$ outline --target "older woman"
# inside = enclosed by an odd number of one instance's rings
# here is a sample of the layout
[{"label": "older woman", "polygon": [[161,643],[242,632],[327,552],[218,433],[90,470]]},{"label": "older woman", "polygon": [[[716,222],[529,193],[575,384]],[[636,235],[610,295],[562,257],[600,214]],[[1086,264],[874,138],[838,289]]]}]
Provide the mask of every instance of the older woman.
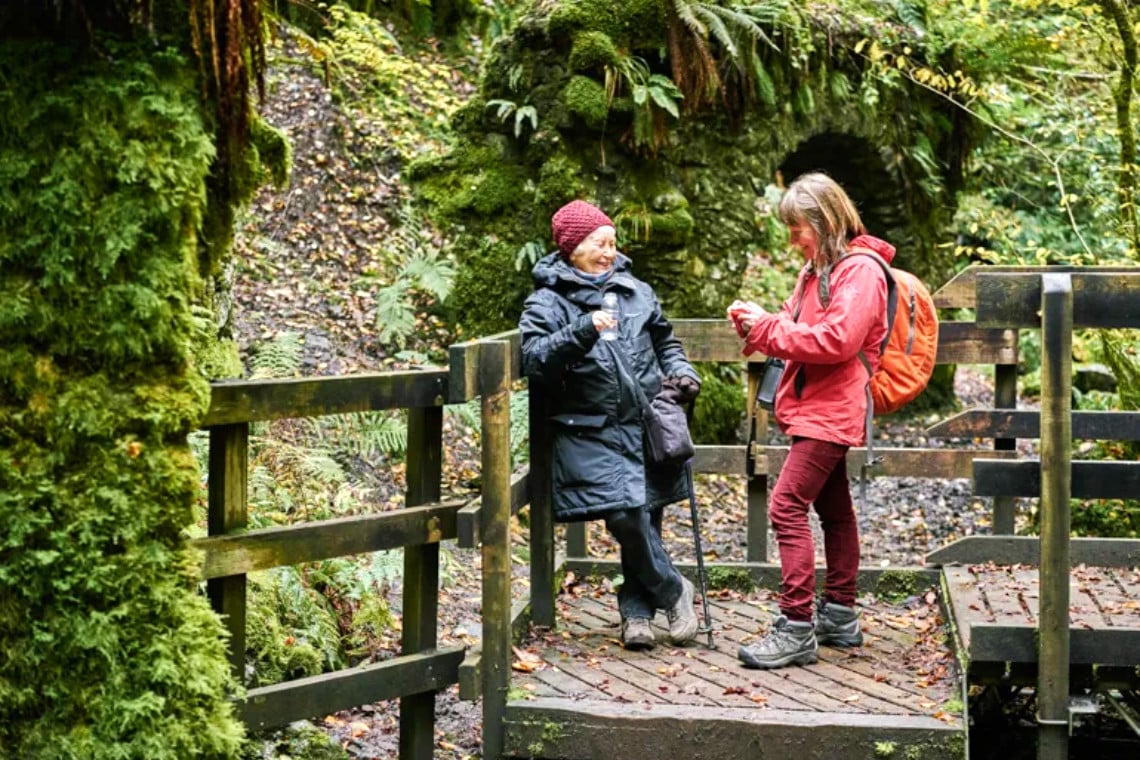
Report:
[{"label": "older woman", "polygon": [[[733,303],[728,316],[745,342],[745,353],[757,352],[786,360],[786,367],[775,397],[775,419],[791,440],[791,446],[770,498],[770,517],[780,551],[782,582],[779,616],[766,636],[737,653],[747,667],[772,668],[816,662],[818,643],[849,647],[863,643],[855,606],[859,542],[846,467],[847,449],[864,444],[869,375],[879,366],[881,344],[886,332],[887,283],[878,264],[866,256],[845,256],[853,248],[871,249],[889,263],[896,252],[891,244],[868,234],[850,198],[834,180],[818,172],[799,176],[788,188],[777,210],[804,262],[794,293],[778,312],[770,313],[754,303]],[[813,506],[821,521],[827,569],[823,596],[815,603],[814,547],[807,512]]]},{"label": "older woman", "polygon": [[[637,382],[648,399],[666,387],[680,401],[692,400],[699,391],[699,380],[662,312],[652,287],[632,276],[630,260],[617,251],[614,224],[604,212],[589,203],[574,200],[554,213],[551,226],[558,250],[539,261],[532,270],[536,290],[527,300],[520,321],[524,373],[548,392],[553,441],[553,502],[556,521],[567,522],[601,518],[620,546],[623,580],[618,593],[622,639],[626,649],[648,649],[656,643],[649,623],[658,609],[666,611],[670,642],[680,645],[693,639],[698,631],[693,585],[674,568],[660,537],[663,507],[687,496],[684,467],[647,465],[639,407],[631,382]],[[616,309],[603,310],[603,296],[616,294]],[[603,332],[614,333],[614,340],[603,340]]]}]

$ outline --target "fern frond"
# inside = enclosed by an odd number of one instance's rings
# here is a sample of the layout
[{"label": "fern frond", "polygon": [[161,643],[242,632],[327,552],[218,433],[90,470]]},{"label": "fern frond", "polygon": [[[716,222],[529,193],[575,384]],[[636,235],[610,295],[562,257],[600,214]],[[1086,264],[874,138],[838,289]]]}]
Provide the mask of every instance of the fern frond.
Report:
[{"label": "fern frond", "polygon": [[300,333],[286,332],[277,335],[267,342],[258,344],[251,357],[251,377],[255,379],[292,377],[296,374],[300,366],[302,351],[302,343]]},{"label": "fern frond", "polygon": [[385,343],[394,343],[402,348],[415,329],[415,319],[414,310],[407,297],[406,291],[407,285],[401,281],[397,282],[378,291],[376,299],[376,323],[379,339]]}]

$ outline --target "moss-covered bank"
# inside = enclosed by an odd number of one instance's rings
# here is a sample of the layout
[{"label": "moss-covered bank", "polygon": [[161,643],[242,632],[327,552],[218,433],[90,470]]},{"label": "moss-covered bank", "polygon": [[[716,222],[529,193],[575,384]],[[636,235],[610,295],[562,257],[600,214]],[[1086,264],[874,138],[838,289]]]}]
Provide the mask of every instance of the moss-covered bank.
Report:
[{"label": "moss-covered bank", "polygon": [[206,758],[235,756],[242,731],[225,699],[231,690],[220,623],[195,589],[197,571],[183,541],[200,479],[185,439],[208,407],[209,389],[193,365],[191,299],[201,291],[199,234],[206,206],[207,176],[215,150],[192,61],[149,40],[137,47],[116,46],[111,54],[94,56],[49,44],[0,44],[0,268],[0,539],[0,756],[16,758]]},{"label": "moss-covered bank", "polygon": [[[550,247],[549,217],[559,205],[578,196],[599,202],[618,222],[624,249],[634,258],[636,273],[656,286],[671,316],[716,317],[738,293],[749,252],[773,248],[760,199],[766,187],[808,170],[824,169],[843,182],[861,207],[871,229],[899,245],[901,265],[939,281],[949,269],[948,257],[935,246],[939,230],[950,214],[967,135],[949,104],[871,62],[860,43],[870,37],[887,47],[914,45],[909,57],[954,66],[945,52],[923,50],[920,38],[894,20],[892,3],[861,3],[881,16],[849,13],[827,3],[787,8],[761,24],[774,45],[762,43],[741,59],[750,71],[741,75],[713,40],[708,47],[722,62],[726,89],[715,105],[684,109],[676,119],[661,104],[669,88],[636,91],[670,75],[667,4],[651,0],[617,4],[603,0],[538,0],[511,36],[498,42],[486,66],[479,95],[454,118],[460,141],[448,156],[418,163],[410,171],[419,193],[451,227],[462,272],[452,302],[469,335],[512,327],[530,285],[528,266],[516,267],[519,251],[529,243]],[[489,100],[535,108],[538,127],[516,130],[515,118],[499,119],[500,107]]]}]

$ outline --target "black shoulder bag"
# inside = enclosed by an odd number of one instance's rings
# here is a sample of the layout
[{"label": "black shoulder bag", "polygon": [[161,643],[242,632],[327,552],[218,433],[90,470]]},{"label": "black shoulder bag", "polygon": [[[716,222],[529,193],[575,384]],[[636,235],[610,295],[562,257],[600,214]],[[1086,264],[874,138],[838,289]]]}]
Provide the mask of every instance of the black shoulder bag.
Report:
[{"label": "black shoulder bag", "polygon": [[614,356],[622,379],[631,386],[641,412],[648,463],[659,465],[680,465],[695,455],[695,448],[690,434],[685,409],[667,396],[659,393],[650,403],[634,377],[620,351],[606,340],[606,345]]}]

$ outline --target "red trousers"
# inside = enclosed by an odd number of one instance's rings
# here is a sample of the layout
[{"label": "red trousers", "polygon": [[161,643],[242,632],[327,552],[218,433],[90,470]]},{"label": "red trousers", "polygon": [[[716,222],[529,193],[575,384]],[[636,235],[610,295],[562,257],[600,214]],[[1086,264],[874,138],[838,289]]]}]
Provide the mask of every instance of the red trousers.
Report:
[{"label": "red trousers", "polygon": [[780,610],[789,620],[807,622],[813,619],[815,580],[815,555],[812,535],[808,520],[808,507],[814,503],[823,531],[826,563],[825,596],[829,602],[853,607],[856,594],[856,578],[859,562],[859,544],[857,524],[848,482],[846,463],[847,446],[808,438],[795,438],[772,493],[770,501],[770,517],[779,547],[782,575]]}]

